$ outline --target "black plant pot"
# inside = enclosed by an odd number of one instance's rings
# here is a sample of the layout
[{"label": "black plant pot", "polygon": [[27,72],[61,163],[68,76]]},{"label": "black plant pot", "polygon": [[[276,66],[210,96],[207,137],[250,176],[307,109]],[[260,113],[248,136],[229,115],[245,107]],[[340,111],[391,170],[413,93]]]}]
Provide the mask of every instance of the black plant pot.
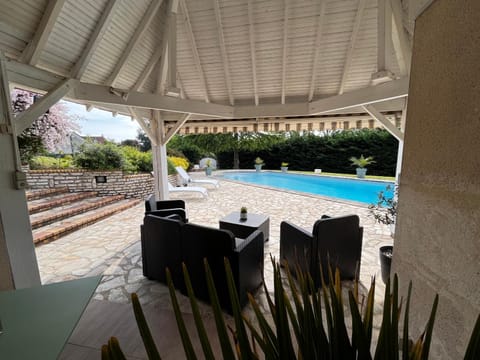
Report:
[{"label": "black plant pot", "polygon": [[379,250],[380,261],[381,267],[381,273],[383,282],[386,284],[390,276],[391,263],[392,259],[393,251],[393,246],[382,246]]}]

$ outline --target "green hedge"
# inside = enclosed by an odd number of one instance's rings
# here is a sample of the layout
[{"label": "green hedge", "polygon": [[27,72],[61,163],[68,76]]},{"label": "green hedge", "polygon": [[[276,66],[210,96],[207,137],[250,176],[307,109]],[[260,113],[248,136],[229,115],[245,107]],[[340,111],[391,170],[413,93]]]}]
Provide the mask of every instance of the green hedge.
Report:
[{"label": "green hedge", "polygon": [[[336,132],[322,136],[311,134],[305,134],[291,133],[289,138],[284,142],[275,145],[270,148],[254,152],[244,151],[239,153],[241,169],[254,169],[254,159],[258,156],[264,160],[264,169],[279,169],[282,162],[288,162],[290,170],[312,171],[317,168],[321,169],[326,172],[345,173],[355,173],[355,168],[348,159],[353,156],[357,157],[361,155],[374,157],[375,163],[368,166],[368,175],[394,176],[396,165],[398,146],[398,141],[386,131],[377,129],[373,130],[364,129]],[[233,152],[224,152],[217,154],[219,167],[224,169],[233,168]]]}]

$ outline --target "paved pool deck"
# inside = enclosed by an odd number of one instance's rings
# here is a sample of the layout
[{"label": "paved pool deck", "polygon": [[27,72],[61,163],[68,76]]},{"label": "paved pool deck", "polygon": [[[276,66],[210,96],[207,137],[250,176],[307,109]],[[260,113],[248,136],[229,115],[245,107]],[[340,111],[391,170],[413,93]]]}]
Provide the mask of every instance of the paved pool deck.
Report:
[{"label": "paved pool deck", "polygon": [[[128,304],[130,292],[137,292],[142,303],[171,309],[167,286],[143,277],[141,263],[140,228],[144,214],[144,204],[141,204],[61,238],[53,242],[37,246],[36,251],[41,277],[43,284],[103,274],[103,279],[94,296],[95,299]],[[270,240],[265,243],[265,278],[268,290],[273,291],[272,280],[273,276],[270,256],[279,257],[280,221],[287,220],[299,226],[311,229],[315,221],[325,214],[336,216],[350,214],[357,214],[364,229],[360,283],[368,288],[372,277],[376,275],[377,281],[376,312],[380,312],[384,287],[381,279],[378,255],[379,247],[383,245],[391,245],[392,241],[388,226],[376,223],[369,213],[366,205],[331,200],[323,197],[271,189],[224,180],[219,178],[221,186],[217,189],[207,186],[209,194],[208,198],[204,198],[199,194],[171,194],[172,199],[181,198],[185,200],[189,221],[207,226],[218,227],[219,219],[233,211],[239,211],[241,206],[246,206],[249,212],[270,215]],[[188,299],[180,296],[182,311],[190,313]],[[264,304],[263,289],[255,296]],[[204,304],[201,309],[204,314],[209,314],[210,308]],[[192,176],[202,176],[195,172]]]}]

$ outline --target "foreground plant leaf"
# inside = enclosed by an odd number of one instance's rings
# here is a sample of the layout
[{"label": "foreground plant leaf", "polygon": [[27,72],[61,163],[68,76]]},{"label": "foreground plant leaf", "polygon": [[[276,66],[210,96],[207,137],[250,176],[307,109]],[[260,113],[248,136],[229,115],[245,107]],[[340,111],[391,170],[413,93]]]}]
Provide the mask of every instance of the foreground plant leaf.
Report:
[{"label": "foreground plant leaf", "polygon": [[131,296],[132,304],[138,328],[146,350],[149,360],[161,360],[160,354],[157,349],[146,320],[141,306],[138,297],[136,293],[132,293]]}]

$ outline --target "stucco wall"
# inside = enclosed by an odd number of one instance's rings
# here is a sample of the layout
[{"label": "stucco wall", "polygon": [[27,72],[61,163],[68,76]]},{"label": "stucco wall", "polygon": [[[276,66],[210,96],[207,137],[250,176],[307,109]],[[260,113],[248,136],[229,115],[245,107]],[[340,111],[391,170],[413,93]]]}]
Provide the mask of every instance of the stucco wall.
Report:
[{"label": "stucco wall", "polygon": [[480,21],[480,0],[436,0],[416,21],[402,172],[400,181],[398,219],[395,242],[393,270],[398,272],[404,292],[411,278],[414,287],[411,322],[416,335],[423,329],[436,292],[441,296],[434,333],[435,337],[432,358],[453,359],[462,358],[476,318],[480,312]]}]

